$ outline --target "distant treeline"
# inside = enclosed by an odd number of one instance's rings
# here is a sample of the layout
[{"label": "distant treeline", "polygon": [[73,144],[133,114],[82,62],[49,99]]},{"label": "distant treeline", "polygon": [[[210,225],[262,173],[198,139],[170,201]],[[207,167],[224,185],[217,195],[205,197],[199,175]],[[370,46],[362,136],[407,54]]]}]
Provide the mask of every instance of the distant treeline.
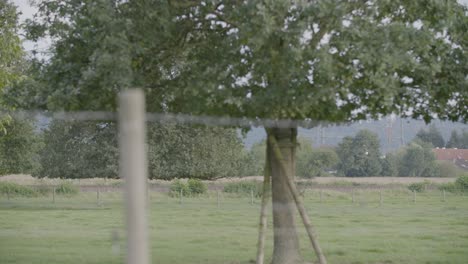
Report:
[{"label": "distant treeline", "polygon": [[[17,120],[13,119],[5,124],[5,128],[0,137],[0,174],[26,173],[38,177],[61,178],[90,178],[94,177],[111,178],[118,178],[118,137],[116,123],[110,122],[53,120],[44,130],[37,131],[31,120]],[[296,154],[296,175],[305,178],[333,175],[356,177],[364,176],[458,176],[463,172],[450,162],[436,161],[432,149],[436,146],[447,146],[461,148],[466,148],[468,141],[468,131],[453,131],[450,140],[445,142],[437,129],[433,126],[426,130],[419,131],[415,140],[396,152],[382,155],[377,134],[366,130],[361,130],[353,137],[345,137],[337,147],[325,147],[315,148],[310,140],[299,138]],[[236,128],[227,128],[171,124],[149,123],[147,131],[147,142],[150,178],[164,179],[183,178],[213,179],[222,177],[262,175],[265,161],[265,141],[255,144],[248,150],[244,145]]]}]

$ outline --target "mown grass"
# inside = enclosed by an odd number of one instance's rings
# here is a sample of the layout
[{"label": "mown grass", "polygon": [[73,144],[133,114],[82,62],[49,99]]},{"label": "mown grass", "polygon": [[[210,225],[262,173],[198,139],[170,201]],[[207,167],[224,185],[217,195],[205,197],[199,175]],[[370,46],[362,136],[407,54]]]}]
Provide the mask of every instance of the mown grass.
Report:
[{"label": "mown grass", "polygon": [[[447,193],[445,203],[439,191],[431,191],[417,194],[415,204],[411,192],[403,190],[384,190],[382,206],[379,191],[355,191],[353,204],[351,192],[323,191],[321,200],[319,191],[305,191],[305,204],[318,233],[321,245],[330,263],[466,263],[468,259],[468,197]],[[0,263],[124,263],[125,236],[121,193],[100,193],[99,204],[96,193],[81,193],[74,197],[58,196],[53,204],[51,196],[28,198],[0,198]],[[218,209],[216,192],[199,197],[183,198],[181,204],[179,198],[153,192],[150,198],[150,230],[152,263],[250,263],[255,259],[259,205],[259,199],[252,205],[249,195],[243,196],[227,194],[221,195]],[[304,230],[298,221],[302,250],[306,261],[314,261],[314,255]],[[270,257],[272,250],[272,223],[269,219],[266,255]]]}]

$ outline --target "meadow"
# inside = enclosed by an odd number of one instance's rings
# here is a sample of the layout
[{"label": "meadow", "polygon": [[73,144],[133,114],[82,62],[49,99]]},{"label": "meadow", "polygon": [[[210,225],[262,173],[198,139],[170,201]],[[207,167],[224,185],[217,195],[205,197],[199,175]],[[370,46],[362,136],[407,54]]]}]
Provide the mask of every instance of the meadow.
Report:
[{"label": "meadow", "polygon": [[[434,190],[417,194],[415,203],[412,193],[404,189],[382,191],[382,202],[379,191],[365,190],[355,190],[354,200],[349,192],[307,190],[304,194],[305,204],[319,235],[320,243],[330,263],[466,263],[468,259],[468,197],[447,193],[444,202],[442,192]],[[81,192],[73,196],[56,195],[53,202],[51,195],[31,198],[19,197],[0,197],[0,263],[125,263],[125,233],[122,200],[122,192],[101,192],[98,198],[95,192]],[[218,196],[215,191],[198,197],[171,197],[164,193],[152,192],[149,197],[150,205],[150,231],[152,263],[254,263],[260,202],[260,198],[254,198],[253,203],[250,196],[222,193]],[[302,225],[298,222],[302,250],[306,260],[312,263],[314,255]],[[270,256],[272,249],[272,222],[269,217],[266,256]]]}]

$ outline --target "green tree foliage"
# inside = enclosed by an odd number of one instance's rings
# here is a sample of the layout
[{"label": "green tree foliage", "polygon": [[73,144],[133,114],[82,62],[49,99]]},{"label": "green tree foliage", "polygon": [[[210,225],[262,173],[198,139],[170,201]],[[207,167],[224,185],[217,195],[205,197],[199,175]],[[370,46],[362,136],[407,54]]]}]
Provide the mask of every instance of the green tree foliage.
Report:
[{"label": "green tree foliage", "polygon": [[[195,127],[167,124],[168,125],[151,124],[148,129],[149,174],[151,178],[167,179],[178,178],[191,178],[210,179],[218,177],[237,176],[244,171],[242,162],[247,154],[235,130],[233,129],[202,127]],[[42,170],[38,173],[39,177],[66,178],[85,178],[94,177],[113,178],[118,177],[118,150],[117,133],[115,124],[110,122],[87,122],[54,120],[44,132],[45,147],[41,152],[41,158]]]},{"label": "green tree foliage", "polygon": [[[317,176],[326,176],[330,174],[326,171],[333,170],[338,163],[339,158],[334,150],[330,148],[312,148],[312,143],[309,139],[298,137],[298,144],[299,146],[296,152],[296,175],[300,177],[309,178]],[[263,173],[265,161],[265,148],[266,142],[264,140],[253,145],[248,155],[252,158],[254,169],[256,173],[255,175],[260,175]]]},{"label": "green tree foliage", "polygon": [[296,175],[300,177],[310,178],[317,176],[326,176],[330,174],[326,171],[333,170],[338,163],[338,156],[334,150],[329,148],[312,148],[312,143],[308,140],[303,138],[299,138],[299,147],[296,153]]},{"label": "green tree foliage", "polygon": [[468,175],[465,174],[465,175],[458,177],[455,183],[457,187],[460,191],[464,192],[468,191]]},{"label": "green tree foliage", "polygon": [[150,176],[154,178],[166,179],[179,178],[187,178],[210,179],[222,177],[242,176],[247,170],[242,163],[246,159],[247,153],[235,129],[230,129],[215,127],[190,126],[171,124],[165,125],[153,125],[149,126],[148,142],[149,148]]},{"label": "green tree foliage", "polygon": [[38,152],[42,145],[40,135],[36,132],[32,120],[25,120],[13,119],[4,125],[5,130],[0,133],[0,174],[14,174],[21,173],[28,174],[36,172],[40,168]]},{"label": "green tree foliage", "polygon": [[[333,0],[315,1],[251,0],[187,1],[139,0],[131,1],[109,0],[45,0],[40,2],[39,13],[29,27],[29,36],[34,40],[48,35],[54,40],[51,57],[43,67],[43,77],[48,82],[42,91],[44,107],[72,109],[116,109],[116,92],[125,87],[142,87],[147,91],[148,110],[259,118],[283,118],[340,121],[373,118],[393,113],[431,120],[434,116],[451,120],[468,120],[468,95],[466,74],[468,38],[466,32],[468,21],[465,8],[455,1],[417,1],[405,0],[341,1]],[[286,235],[276,234],[272,263],[300,262],[299,240],[293,231]],[[268,129],[268,133],[285,146],[284,153],[289,155],[294,152],[297,129]],[[272,170],[273,201],[291,200],[287,187],[276,180],[285,176],[282,171]],[[295,209],[286,207],[273,213],[284,226],[293,226],[293,217],[286,216]],[[374,173],[380,170],[378,163],[367,164],[365,173]],[[277,159],[269,155],[271,167],[277,167]],[[288,171],[293,171],[294,158],[286,165]]]},{"label": "green tree foliage", "polygon": [[20,76],[18,68],[23,56],[19,34],[18,13],[14,4],[7,0],[0,0],[0,92],[8,85]]},{"label": "green tree foliage", "polygon": [[118,177],[118,155],[116,129],[115,124],[102,122],[89,122],[71,121],[53,120],[44,132],[44,147],[40,153],[41,169],[36,176],[42,177],[59,178],[91,178],[95,177],[110,178],[114,178]]},{"label": "green tree foliage", "polygon": [[381,162],[382,169],[381,174],[383,176],[398,176],[399,167],[399,163],[398,156],[394,154],[390,153],[389,152]]},{"label": "green tree foliage", "polygon": [[248,154],[250,156],[253,161],[253,171],[256,172],[252,175],[263,175],[265,165],[266,155],[266,150],[265,152],[266,144],[266,140],[262,140],[262,141],[255,143],[251,148]]},{"label": "green tree foliage", "polygon": [[344,175],[353,177],[360,176],[374,176],[379,175],[382,169],[380,161],[380,145],[378,137],[375,133],[367,130],[362,130],[357,133],[355,137],[345,137],[337,148],[337,153],[341,161],[338,167],[339,171]]},{"label": "green tree foliage", "polygon": [[435,147],[441,147],[439,148],[445,147],[445,142],[440,132],[436,127],[435,125],[431,125],[428,130],[423,129],[419,130],[416,136],[416,138],[428,143],[430,143]]},{"label": "green tree foliage", "polygon": [[440,172],[438,167],[435,161],[435,156],[432,150],[433,146],[429,143],[419,140],[415,140],[406,147],[403,154],[400,162],[399,175],[402,176],[410,176],[425,177],[440,176]]},{"label": "green tree foliage", "polygon": [[408,187],[409,190],[413,192],[424,192],[426,190],[428,183],[429,182],[420,182],[418,183],[411,183]]},{"label": "green tree foliage", "polygon": [[[45,103],[50,107],[73,109],[81,108],[92,109],[115,108],[115,92],[123,87],[138,86],[148,89],[149,110],[211,114],[227,113],[237,116],[284,118],[308,118],[333,121],[365,118],[382,114],[401,113],[411,106],[413,116],[430,120],[436,112],[440,118],[455,120],[465,117],[466,93],[457,86],[466,82],[464,66],[467,62],[464,50],[467,43],[465,31],[467,23],[465,8],[453,1],[424,3],[416,1],[375,1],[371,3],[358,1],[321,1],[317,3],[271,0],[262,2],[252,1],[161,1],[77,0],[55,1],[40,1],[37,18],[30,22],[28,36],[34,40],[47,36],[53,37],[52,56],[43,69],[48,83]],[[433,98],[437,98],[437,104],[426,103]]]},{"label": "green tree foliage", "polygon": [[208,189],[205,183],[198,179],[190,179],[187,181],[187,185],[192,195],[197,195],[206,193]]},{"label": "green tree foliage", "polygon": [[468,131],[465,131],[465,130],[460,134],[455,130],[453,130],[451,134],[451,136],[446,146],[447,148],[451,148],[468,149]]},{"label": "green tree foliage", "polygon": [[208,189],[206,184],[200,180],[198,179],[190,179],[186,182],[184,182],[179,179],[175,179],[175,180],[171,182],[169,195],[175,197],[180,197],[180,195],[185,196],[193,196],[200,195],[206,193]]}]

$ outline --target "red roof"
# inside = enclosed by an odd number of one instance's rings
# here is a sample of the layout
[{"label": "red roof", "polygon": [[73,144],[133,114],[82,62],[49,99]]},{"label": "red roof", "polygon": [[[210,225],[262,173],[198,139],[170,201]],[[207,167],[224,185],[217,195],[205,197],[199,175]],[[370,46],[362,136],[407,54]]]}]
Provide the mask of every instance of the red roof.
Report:
[{"label": "red roof", "polygon": [[468,160],[468,149],[451,149],[439,148],[435,148],[437,149],[433,149],[433,151],[435,155],[437,160],[451,160],[449,161],[458,160]]}]

